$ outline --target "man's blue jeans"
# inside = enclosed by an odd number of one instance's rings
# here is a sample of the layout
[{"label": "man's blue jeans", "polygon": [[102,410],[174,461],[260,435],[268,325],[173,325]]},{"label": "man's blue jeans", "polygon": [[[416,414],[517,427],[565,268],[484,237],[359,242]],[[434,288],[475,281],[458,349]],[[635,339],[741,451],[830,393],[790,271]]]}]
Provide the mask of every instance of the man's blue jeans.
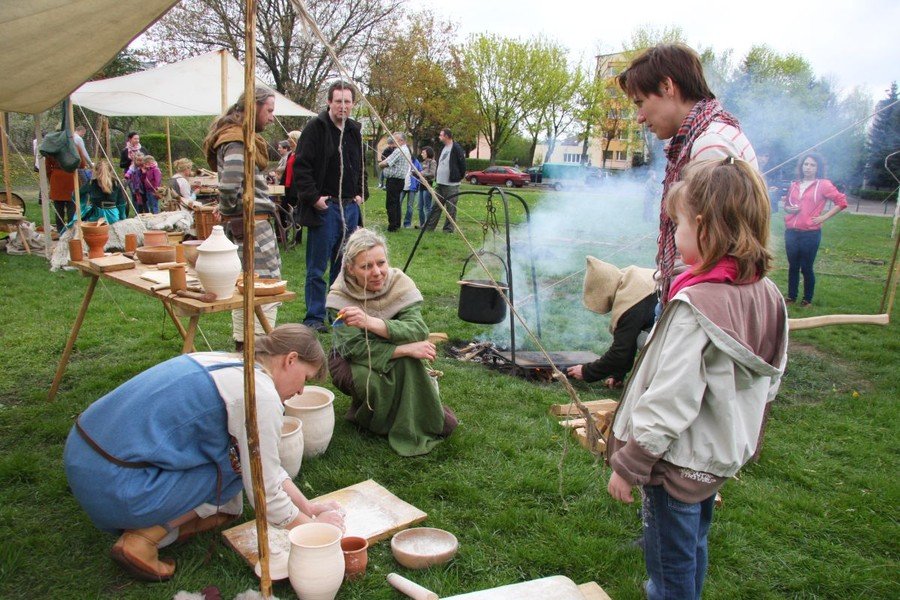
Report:
[{"label": "man's blue jeans", "polygon": [[804,290],[803,299],[808,302],[812,302],[815,286],[815,276],[813,268],[822,235],[821,229],[813,230],[786,229],[785,234],[785,241],[786,255],[789,263],[788,276],[788,298],[796,301],[798,293],[800,275],[802,272],[804,283]]},{"label": "man's blue jeans", "polygon": [[642,491],[642,512],[645,566],[650,579],[647,589],[648,600],[683,600],[700,599],[707,567],[707,538],[714,508],[715,494],[703,501],[693,504],[683,503],[672,497],[661,486],[643,486]]},{"label": "man's blue jeans", "polygon": [[419,226],[424,227],[431,210],[432,204],[432,194],[423,186],[419,188],[418,204]]},{"label": "man's blue jeans", "polygon": [[326,315],[325,301],[326,297],[325,270],[329,269],[330,283],[334,283],[341,269],[342,249],[347,237],[357,228],[359,221],[359,207],[355,202],[345,201],[343,207],[343,222],[341,215],[341,204],[329,201],[327,210],[323,214],[323,224],[316,227],[309,227],[307,234],[305,295],[307,310],[303,323],[324,323]]}]

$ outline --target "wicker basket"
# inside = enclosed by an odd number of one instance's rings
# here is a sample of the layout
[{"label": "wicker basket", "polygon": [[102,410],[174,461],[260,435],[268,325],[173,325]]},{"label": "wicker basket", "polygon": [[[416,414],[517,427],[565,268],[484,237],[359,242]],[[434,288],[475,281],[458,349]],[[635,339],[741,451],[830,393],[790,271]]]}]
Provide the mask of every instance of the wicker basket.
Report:
[{"label": "wicker basket", "polygon": [[193,210],[195,236],[197,239],[204,240],[211,234],[212,228],[215,224],[214,214],[215,206],[204,206],[202,207],[195,207]]}]

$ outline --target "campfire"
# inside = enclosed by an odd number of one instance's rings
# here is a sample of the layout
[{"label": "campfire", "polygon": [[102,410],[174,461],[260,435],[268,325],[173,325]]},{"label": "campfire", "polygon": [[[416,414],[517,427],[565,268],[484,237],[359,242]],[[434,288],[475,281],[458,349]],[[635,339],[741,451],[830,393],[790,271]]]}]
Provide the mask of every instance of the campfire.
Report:
[{"label": "campfire", "polygon": [[[489,341],[473,341],[451,344],[448,348],[449,355],[461,361],[481,363],[489,368],[534,381],[553,381],[553,368],[543,353],[535,351],[520,351],[512,352]],[[579,351],[548,352],[555,366],[563,371],[568,367],[595,361],[600,357],[591,352]]]}]

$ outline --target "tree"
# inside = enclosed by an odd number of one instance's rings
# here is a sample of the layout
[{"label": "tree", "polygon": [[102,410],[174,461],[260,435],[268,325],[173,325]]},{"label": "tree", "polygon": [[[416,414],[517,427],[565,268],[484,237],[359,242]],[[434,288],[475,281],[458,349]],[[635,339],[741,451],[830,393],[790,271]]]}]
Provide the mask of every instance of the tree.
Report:
[{"label": "tree", "polygon": [[570,70],[565,49],[557,43],[539,37],[533,42],[530,54],[531,65],[529,69],[534,75],[528,81],[530,88],[526,94],[531,100],[525,108],[522,123],[531,140],[526,162],[532,164],[539,136],[546,131],[551,139],[548,156],[552,154],[553,146],[561,128],[571,122],[572,118],[574,93],[577,88],[579,74]]},{"label": "tree", "polygon": [[[427,139],[436,139],[438,130],[444,126],[453,126],[443,121],[450,111],[450,105],[458,98],[451,79],[453,71],[453,59],[448,43],[455,34],[455,26],[447,22],[437,21],[431,12],[413,13],[400,30],[407,32],[403,35],[391,34],[379,39],[367,49],[366,59],[370,67],[366,84],[369,101],[391,130],[408,132],[411,136],[410,147],[416,150],[418,142]],[[377,141],[385,133],[380,123],[373,118],[372,130]]]},{"label": "tree", "polygon": [[[277,90],[305,106],[312,108],[318,106],[319,96],[326,81],[338,73],[323,45],[305,29],[290,0],[258,0],[257,58],[267,77]],[[183,0],[147,32],[149,51],[161,60],[183,59],[203,52],[225,48],[242,61],[244,54],[244,3],[237,0]],[[381,30],[391,30],[404,0],[307,0],[306,5],[341,61],[350,69],[359,68],[362,55],[372,38]]]},{"label": "tree", "polygon": [[527,96],[532,87],[529,81],[538,75],[531,72],[533,44],[494,35],[479,34],[471,37],[462,50],[462,57],[465,71],[471,82],[476,105],[479,113],[479,132],[485,137],[490,149],[490,158],[492,165],[500,150],[512,134],[516,133],[525,116],[532,110],[533,99]]},{"label": "tree", "polygon": [[[873,120],[866,146],[866,182],[868,186],[879,188],[894,188],[897,184],[895,180],[885,168],[885,159],[889,155],[900,150],[900,108],[897,82],[893,82],[885,98],[879,101],[876,106],[877,113]],[[888,166],[896,176],[900,176],[900,155],[896,155],[890,159]]]}]

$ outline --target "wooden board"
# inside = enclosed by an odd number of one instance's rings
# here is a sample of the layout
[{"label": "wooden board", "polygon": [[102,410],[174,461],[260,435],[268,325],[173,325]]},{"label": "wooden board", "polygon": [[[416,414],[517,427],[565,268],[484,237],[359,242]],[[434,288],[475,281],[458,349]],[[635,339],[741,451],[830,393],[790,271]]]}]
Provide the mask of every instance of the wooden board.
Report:
[{"label": "wooden board", "polygon": [[[590,446],[588,440],[587,433],[584,427],[574,429],[573,434],[578,441],[580,445],[586,449],[590,450]],[[594,451],[602,453],[606,451],[606,443],[602,440],[598,439],[594,446]]]},{"label": "wooden board", "polygon": [[563,576],[553,576],[540,579],[459,595],[448,597],[443,600],[585,600],[579,588],[571,579]]},{"label": "wooden board", "polygon": [[[341,505],[345,513],[345,535],[361,536],[367,539],[370,545],[412,525],[423,521],[428,517],[426,513],[399,498],[372,479],[317,497],[311,501],[334,501]],[[252,568],[258,561],[258,545],[255,521],[252,520],[222,532],[226,542],[246,560]],[[270,547],[289,552],[290,546],[286,530],[269,526],[268,531]]]},{"label": "wooden board", "polygon": [[102,272],[107,272],[123,270],[135,268],[135,261],[123,255],[112,255],[98,258],[90,259],[88,264]]},{"label": "wooden board", "polygon": [[611,600],[610,596],[595,582],[588,582],[578,586],[580,592],[585,600]]},{"label": "wooden board", "polygon": [[[618,401],[607,399],[601,399],[582,402],[583,405],[592,413],[603,411],[614,411],[618,405]],[[574,403],[568,404],[555,404],[551,405],[549,410],[552,415],[566,417],[580,417],[580,413]]]}]

